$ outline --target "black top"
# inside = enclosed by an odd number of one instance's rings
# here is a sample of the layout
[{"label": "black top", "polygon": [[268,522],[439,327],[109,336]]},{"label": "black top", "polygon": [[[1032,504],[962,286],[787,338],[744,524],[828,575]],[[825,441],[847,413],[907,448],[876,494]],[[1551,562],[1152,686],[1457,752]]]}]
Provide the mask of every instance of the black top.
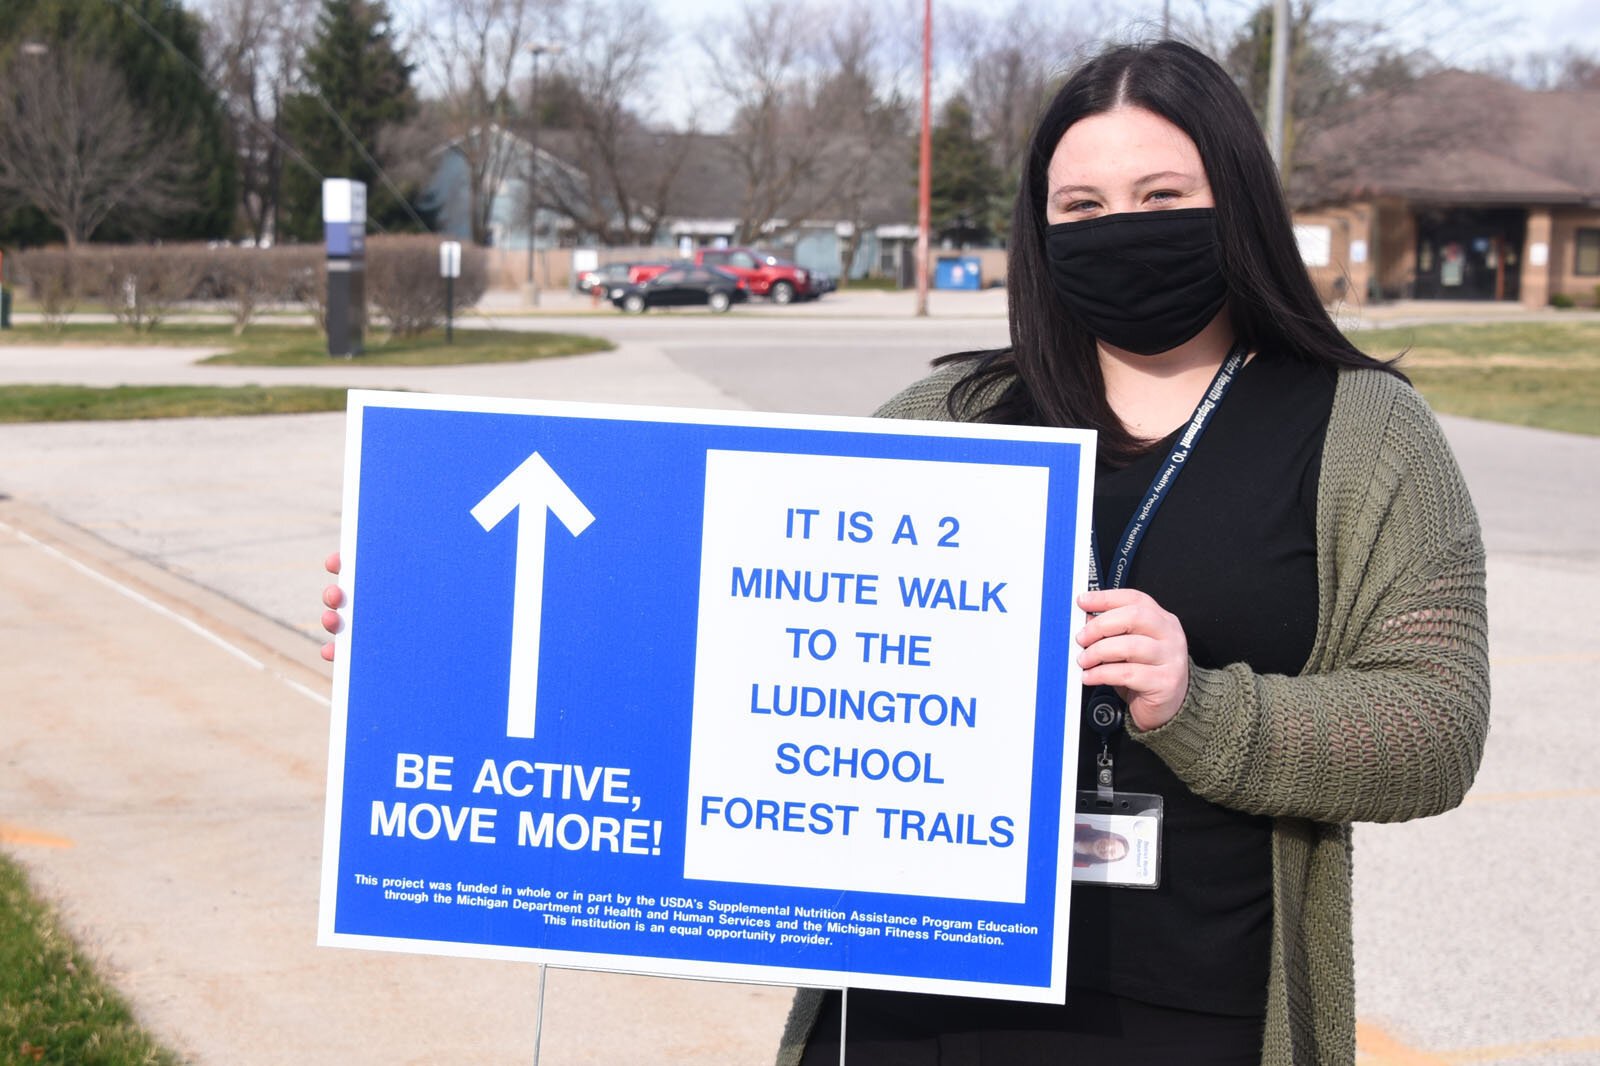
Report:
[{"label": "black top", "polygon": [[[1244,662],[1256,673],[1299,674],[1312,647],[1318,606],[1315,519],[1318,470],[1334,393],[1333,371],[1270,355],[1254,359],[1243,368],[1155,517],[1130,567],[1127,584],[1149,594],[1181,621],[1194,663],[1205,668]],[[1147,748],[1123,734],[1113,741],[1117,790],[1159,794],[1165,800],[1161,886],[1155,891],[1080,886],[1073,890],[1068,983],[1187,1010],[1247,1016],[1264,1013],[1272,921],[1270,819],[1225,809],[1197,797]],[[1097,468],[1094,523],[1104,573],[1129,518],[1164,463],[1175,435],[1123,469]],[[1093,789],[1098,738],[1086,729],[1080,743],[1079,788]]]},{"label": "black top", "polygon": [[[1162,884],[1156,891],[1086,885],[1073,888],[1066,1006],[861,990],[851,992],[847,1035],[851,1066],[945,1066],[986,1063],[1094,1063],[1098,1066],[1259,1062],[1272,921],[1270,820],[1224,809],[1194,796],[1149,749],[1124,735],[1115,746],[1117,790],[1160,793],[1165,801]],[[1243,661],[1258,673],[1298,674],[1314,641],[1317,606],[1315,515],[1319,466],[1334,393],[1335,371],[1267,354],[1244,366],[1151,525],[1129,570],[1128,585],[1146,592],[1182,621],[1193,661],[1206,668]],[[1097,469],[1094,515],[1097,542],[1108,555],[1169,451],[1176,433],[1122,470]],[[839,1003],[830,993],[806,1048],[801,1066],[827,1066],[838,1061]],[[1091,789],[1098,737],[1081,731],[1079,788]]]}]

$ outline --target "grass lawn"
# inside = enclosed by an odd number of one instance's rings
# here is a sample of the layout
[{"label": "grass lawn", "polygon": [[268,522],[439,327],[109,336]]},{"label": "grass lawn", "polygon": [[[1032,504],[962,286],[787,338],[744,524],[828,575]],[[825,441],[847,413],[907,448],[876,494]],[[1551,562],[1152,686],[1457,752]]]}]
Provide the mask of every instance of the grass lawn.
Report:
[{"label": "grass lawn", "polygon": [[342,410],[346,407],[346,389],[330,387],[294,386],[271,387],[129,386],[98,388],[85,386],[24,384],[0,386],[0,423],[120,420],[308,413]]},{"label": "grass lawn", "polygon": [[[59,329],[30,324],[0,334],[0,345],[192,346],[224,349],[201,361],[210,364],[258,366],[312,366],[345,365],[328,357],[322,333],[309,326],[256,324],[237,337],[229,325],[169,322],[148,333],[135,333],[113,323],[70,323]],[[453,344],[446,344],[442,329],[415,338],[387,339],[369,333],[366,353],[351,363],[388,366],[420,366],[521,361],[610,350],[614,345],[602,338],[576,334],[485,329],[455,330]]]},{"label": "grass lawn", "polygon": [[[353,360],[330,359],[321,333],[305,326],[258,325],[235,337],[230,326],[179,322],[165,325],[150,333],[134,333],[114,324],[80,323],[57,329],[31,325],[0,333],[0,345],[120,346],[131,347],[154,345],[226,349],[199,362],[224,365],[289,367],[418,366],[520,361],[609,350],[612,343],[600,338],[574,334],[480,330],[456,331],[453,344],[446,344],[442,331],[404,340],[370,341],[366,354]],[[121,386],[107,389],[65,385],[0,385],[0,423],[287,414],[342,410],[346,405],[345,388],[298,386],[260,387]]]},{"label": "grass lawn", "polygon": [[31,895],[23,872],[10,858],[0,855],[0,1062],[52,1066],[175,1066],[180,1060],[136,1025],[127,1006],[95,973],[93,967],[63,932],[48,908]]},{"label": "grass lawn", "polygon": [[[447,344],[442,330],[414,338],[379,340],[369,336],[364,354],[349,361],[350,365],[421,366],[479,363],[517,362],[611,350],[615,345],[602,338],[578,334],[485,329],[455,330],[453,343]],[[248,332],[232,350],[201,360],[207,364],[251,366],[323,366],[340,362],[329,358],[322,333],[301,328],[280,326],[263,329],[258,340],[255,329]]]},{"label": "grass lawn", "polygon": [[1385,359],[1406,351],[1400,366],[1437,411],[1499,422],[1600,436],[1600,321],[1543,321],[1516,323],[1449,324],[1358,331],[1351,338],[1365,351]]}]

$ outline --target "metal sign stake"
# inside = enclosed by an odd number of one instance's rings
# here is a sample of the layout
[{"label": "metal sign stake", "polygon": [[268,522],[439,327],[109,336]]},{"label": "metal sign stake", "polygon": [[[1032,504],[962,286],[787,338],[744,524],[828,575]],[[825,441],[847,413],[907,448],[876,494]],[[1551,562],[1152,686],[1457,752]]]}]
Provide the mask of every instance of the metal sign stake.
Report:
[{"label": "metal sign stake", "polygon": [[546,980],[546,965],[540,964],[538,968],[538,982],[537,1003],[535,1023],[533,1059],[533,1066],[539,1066],[542,1035],[542,1019],[544,1007]]},{"label": "metal sign stake", "polygon": [[846,1066],[846,1028],[848,1005],[848,998],[849,988],[845,987],[841,989],[839,1050],[839,1066]]}]

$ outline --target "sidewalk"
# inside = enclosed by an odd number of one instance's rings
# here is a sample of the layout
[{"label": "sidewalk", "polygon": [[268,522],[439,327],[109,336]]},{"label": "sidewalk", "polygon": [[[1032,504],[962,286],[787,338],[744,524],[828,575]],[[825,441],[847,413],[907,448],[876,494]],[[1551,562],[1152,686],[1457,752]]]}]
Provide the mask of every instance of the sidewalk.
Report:
[{"label": "sidewalk", "polygon": [[[0,503],[0,628],[6,634],[7,668],[0,684],[6,772],[0,775],[0,843],[23,860],[39,888],[160,1038],[198,1061],[239,1066],[533,1062],[537,970],[517,964],[317,948],[315,939],[327,734],[327,672],[312,666],[311,644],[247,610],[14,501]],[[614,1066],[684,1063],[732,1066],[770,1061],[788,1004],[789,990],[551,970],[542,1040],[544,1063]]]}]

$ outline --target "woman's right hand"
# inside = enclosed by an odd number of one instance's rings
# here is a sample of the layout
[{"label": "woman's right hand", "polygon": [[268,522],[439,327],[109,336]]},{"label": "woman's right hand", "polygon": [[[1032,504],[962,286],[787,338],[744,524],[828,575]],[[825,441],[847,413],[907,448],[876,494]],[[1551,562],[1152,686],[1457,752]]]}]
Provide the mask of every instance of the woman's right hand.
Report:
[{"label": "woman's right hand", "polygon": [[[338,612],[345,602],[342,590],[336,582],[323,587],[322,602],[325,608],[321,616],[321,625],[330,634],[337,634],[343,629],[343,618]],[[334,552],[325,558],[325,568],[330,575],[336,576],[340,573],[341,561],[339,552]],[[321,657],[326,661],[333,662],[335,655],[335,644],[331,641],[324,644],[321,649]]]}]

